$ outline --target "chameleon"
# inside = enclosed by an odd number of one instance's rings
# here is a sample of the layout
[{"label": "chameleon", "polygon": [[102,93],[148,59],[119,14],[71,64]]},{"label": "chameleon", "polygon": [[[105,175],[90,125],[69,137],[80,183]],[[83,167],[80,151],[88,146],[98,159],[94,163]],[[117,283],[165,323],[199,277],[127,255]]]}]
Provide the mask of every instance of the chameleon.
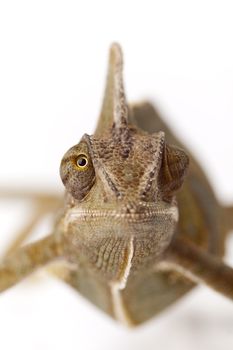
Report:
[{"label": "chameleon", "polygon": [[[65,188],[64,201],[48,196],[34,195],[33,200],[38,201],[38,213],[21,236],[3,257],[0,264],[0,292],[5,291],[39,268],[60,265],[53,272],[112,318],[129,326],[139,325],[160,313],[187,293],[198,284],[203,284],[233,300],[233,269],[223,262],[226,238],[233,226],[233,207],[222,205],[218,200],[205,174],[188,149],[181,143],[159,115],[151,103],[147,102],[132,104],[127,103],[123,80],[123,60],[121,46],[114,42],[110,48],[107,78],[102,107],[94,135],[84,134],[79,143],[69,149],[62,158],[60,168],[60,175]],[[26,245],[21,244],[39,218],[48,211],[59,206],[56,214],[52,231],[44,238]]]}]

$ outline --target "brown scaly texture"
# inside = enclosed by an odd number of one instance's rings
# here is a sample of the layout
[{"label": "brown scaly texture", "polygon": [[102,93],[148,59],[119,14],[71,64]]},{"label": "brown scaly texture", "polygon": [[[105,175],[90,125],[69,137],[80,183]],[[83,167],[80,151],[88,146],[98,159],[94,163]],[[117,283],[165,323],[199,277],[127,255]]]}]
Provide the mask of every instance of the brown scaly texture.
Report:
[{"label": "brown scaly texture", "polygon": [[[127,105],[125,94],[122,73],[123,62],[121,49],[118,44],[113,44],[110,50],[108,73],[103,105],[97,127],[93,136],[84,135],[81,141],[66,153],[61,163],[60,174],[66,189],[64,205],[57,218],[52,234],[44,239],[14,251],[15,245],[13,250],[2,262],[0,268],[0,291],[5,290],[38,268],[58,260],[64,261],[64,269],[61,277],[96,305],[117,320],[130,324],[140,324],[160,312],[190,290],[198,282],[203,283],[229,297],[233,296],[233,270],[221,261],[226,233],[232,223],[232,209],[223,209],[217,200],[206,177],[198,164],[182,144],[175,137],[150,104],[145,103],[134,106]],[[40,211],[28,227],[27,234],[41,215]]]},{"label": "brown scaly texture", "polygon": [[59,240],[54,237],[56,236],[50,235],[40,241],[26,246],[8,255],[0,265],[0,292],[1,292],[18,282],[23,278],[27,276],[38,268],[47,264],[53,261],[60,259],[64,256],[65,244],[64,240]]}]

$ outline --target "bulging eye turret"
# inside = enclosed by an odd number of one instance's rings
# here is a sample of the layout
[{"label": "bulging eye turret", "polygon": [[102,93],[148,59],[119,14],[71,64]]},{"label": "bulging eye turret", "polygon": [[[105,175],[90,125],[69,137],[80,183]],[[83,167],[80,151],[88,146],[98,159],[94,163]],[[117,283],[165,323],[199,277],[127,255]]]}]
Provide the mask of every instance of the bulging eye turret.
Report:
[{"label": "bulging eye turret", "polygon": [[74,198],[78,200],[82,200],[89,192],[93,185],[95,180],[95,173],[93,165],[86,142],[82,141],[79,144],[71,148],[64,156],[61,162],[60,169],[60,174],[62,181],[65,186],[67,190]]},{"label": "bulging eye turret", "polygon": [[162,193],[163,200],[169,200],[175,193],[175,192],[179,190],[183,183],[188,167],[189,163],[189,159],[185,152],[177,147],[168,145],[166,145],[164,149],[162,160],[161,167],[159,174],[159,186]]}]

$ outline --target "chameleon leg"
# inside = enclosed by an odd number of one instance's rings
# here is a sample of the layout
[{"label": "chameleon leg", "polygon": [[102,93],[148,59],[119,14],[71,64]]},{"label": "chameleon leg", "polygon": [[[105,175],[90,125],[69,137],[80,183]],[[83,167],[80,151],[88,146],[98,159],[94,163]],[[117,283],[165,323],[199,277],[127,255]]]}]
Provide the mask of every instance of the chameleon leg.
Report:
[{"label": "chameleon leg", "polygon": [[176,271],[196,283],[203,283],[224,295],[232,299],[233,299],[233,268],[224,264],[220,258],[209,254],[199,248],[193,244],[181,238],[176,238],[171,244],[165,255],[165,259],[158,264],[158,269],[165,270]]},{"label": "chameleon leg", "polygon": [[227,207],[223,207],[223,212],[224,220],[226,228],[227,233],[228,231],[232,231],[233,229],[233,206],[225,206]]},{"label": "chameleon leg", "polygon": [[27,224],[20,231],[16,236],[16,237],[6,250],[4,256],[8,255],[19,247],[31,234],[37,225],[43,217],[43,216],[52,211],[58,209],[61,200],[59,196],[53,195],[43,194],[24,191],[12,191],[7,190],[3,191],[0,191],[0,198],[19,198],[28,199],[32,201],[36,206],[35,210]]},{"label": "chameleon leg", "polygon": [[3,256],[5,257],[6,256],[10,254],[14,251],[19,247],[20,247],[25,240],[30,237],[30,236],[33,232],[36,226],[40,221],[42,218],[46,213],[42,208],[37,208],[37,209],[34,214],[29,221],[26,226],[21,229],[20,232],[19,231],[14,239],[7,248]]},{"label": "chameleon leg", "polygon": [[[0,189],[0,199],[4,198],[9,199],[24,199],[29,200],[36,205],[34,212],[31,217],[28,221],[25,227],[22,228],[17,234],[15,238],[6,249],[2,258],[6,257],[6,256],[11,254],[19,248],[23,244],[25,240],[29,238],[32,233],[43,217],[50,212],[54,212],[61,207],[62,199],[60,196],[55,194],[39,193],[26,190],[12,190]],[[58,262],[52,263],[54,264],[50,264],[45,268],[48,272],[53,274],[62,279],[69,274],[69,268],[67,268],[66,264]]]},{"label": "chameleon leg", "polygon": [[61,239],[58,240],[56,235],[53,234],[48,236],[43,239],[31,244],[29,244],[21,248],[7,256],[0,264],[0,292],[1,292],[9,288],[26,277],[31,273],[37,269],[59,259],[64,258],[65,252],[65,243],[61,241]]}]

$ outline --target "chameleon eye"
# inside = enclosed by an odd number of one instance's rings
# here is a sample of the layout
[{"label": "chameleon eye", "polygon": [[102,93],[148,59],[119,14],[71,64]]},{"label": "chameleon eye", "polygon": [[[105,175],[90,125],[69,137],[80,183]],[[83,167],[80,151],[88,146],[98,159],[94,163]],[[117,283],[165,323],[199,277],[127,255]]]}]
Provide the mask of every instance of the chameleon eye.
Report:
[{"label": "chameleon eye", "polygon": [[81,200],[88,194],[92,187],[95,181],[95,172],[88,146],[83,140],[79,144],[71,148],[64,156],[61,162],[60,171],[61,179],[67,190],[76,200]]},{"label": "chameleon eye", "polygon": [[76,162],[77,168],[82,171],[87,170],[88,166],[88,159],[86,155],[82,154],[78,155]]},{"label": "chameleon eye", "polygon": [[169,200],[180,187],[181,187],[188,168],[189,160],[188,156],[186,155],[184,151],[174,146],[166,145],[163,156],[159,177],[159,182],[162,193],[165,200]]}]

